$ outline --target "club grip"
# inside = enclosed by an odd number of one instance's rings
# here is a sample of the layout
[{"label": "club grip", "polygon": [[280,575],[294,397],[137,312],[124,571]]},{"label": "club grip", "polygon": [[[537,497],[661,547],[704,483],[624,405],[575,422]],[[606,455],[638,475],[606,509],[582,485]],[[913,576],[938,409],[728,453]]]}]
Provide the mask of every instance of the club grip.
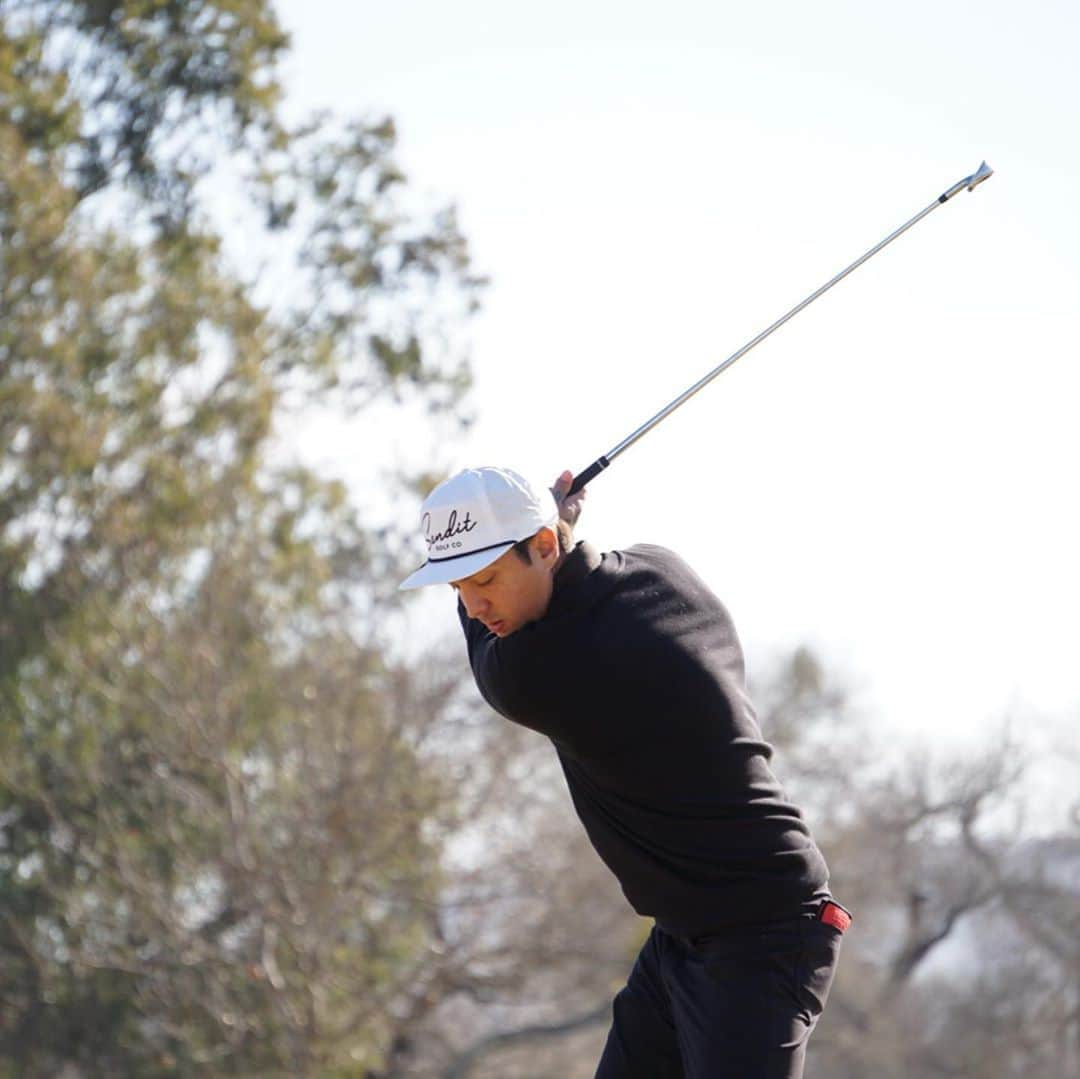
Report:
[{"label": "club grip", "polygon": [[610,462],[606,457],[601,456],[574,478],[573,482],[567,493],[566,498],[578,493],[582,489],[597,475],[609,466]]}]

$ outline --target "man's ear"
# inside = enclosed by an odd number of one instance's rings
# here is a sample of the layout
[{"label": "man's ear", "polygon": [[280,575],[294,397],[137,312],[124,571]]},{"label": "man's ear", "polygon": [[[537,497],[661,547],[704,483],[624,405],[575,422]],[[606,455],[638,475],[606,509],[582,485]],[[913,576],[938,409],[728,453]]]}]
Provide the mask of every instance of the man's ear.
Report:
[{"label": "man's ear", "polygon": [[533,540],[533,546],[540,558],[546,561],[550,559],[552,560],[558,557],[559,550],[558,537],[552,528],[545,526],[536,533]]}]

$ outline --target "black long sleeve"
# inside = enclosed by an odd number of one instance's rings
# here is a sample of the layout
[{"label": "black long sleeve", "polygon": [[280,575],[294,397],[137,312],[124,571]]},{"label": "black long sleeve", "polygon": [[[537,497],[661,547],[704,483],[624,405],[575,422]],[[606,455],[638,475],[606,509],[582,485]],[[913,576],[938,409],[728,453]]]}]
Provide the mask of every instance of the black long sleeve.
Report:
[{"label": "black long sleeve", "polygon": [[731,619],[719,600],[677,554],[645,544],[603,554],[580,542],[557,573],[552,600],[545,617],[500,640],[459,608],[475,680],[485,699],[505,717],[548,735],[556,747],[576,809],[596,850],[615,874],[632,906],[670,932],[689,936],[785,916],[827,883],[828,870],[799,810],[787,800],[769,765],[773,750],[763,739],[744,685],[744,659]]}]

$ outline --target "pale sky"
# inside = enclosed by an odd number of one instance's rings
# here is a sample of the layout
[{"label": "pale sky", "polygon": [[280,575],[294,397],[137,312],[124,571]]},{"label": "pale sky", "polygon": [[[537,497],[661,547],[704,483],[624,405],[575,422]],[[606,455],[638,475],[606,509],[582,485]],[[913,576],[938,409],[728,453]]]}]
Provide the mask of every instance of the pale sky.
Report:
[{"label": "pale sky", "polygon": [[[973,741],[1007,713],[1080,718],[1080,585],[1077,493],[1080,299],[1080,4],[638,3],[357,2],[288,0],[278,6],[296,48],[287,69],[292,94],[305,105],[394,116],[409,179],[434,200],[455,202],[479,270],[492,278],[471,333],[478,425],[459,445],[441,447],[444,467],[502,463],[549,482],[563,466],[579,472],[745,342],[986,159],[996,175],[941,207],[751,353],[594,480],[580,532],[605,549],[652,541],[675,548],[732,609],[753,672],[780,651],[807,642],[850,684],[879,732]],[[398,428],[306,438],[305,453],[362,487],[409,452]],[[458,633],[452,605],[445,596],[423,616],[448,634]]]}]

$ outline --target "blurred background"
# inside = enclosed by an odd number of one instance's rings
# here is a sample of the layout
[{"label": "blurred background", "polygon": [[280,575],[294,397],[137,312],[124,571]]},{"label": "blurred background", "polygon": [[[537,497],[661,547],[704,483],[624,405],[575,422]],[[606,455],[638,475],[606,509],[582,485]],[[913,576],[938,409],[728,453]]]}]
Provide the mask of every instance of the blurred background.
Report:
[{"label": "blurred background", "polygon": [[1080,265],[1077,8],[1065,3],[874,6],[589,3],[331,4],[325,0],[0,0],[0,1076],[590,1077],[617,992],[646,932],[585,840],[548,743],[490,714],[472,686],[452,606],[442,594],[402,597],[396,583],[425,556],[414,526],[421,494],[445,474],[470,464],[504,463],[549,483],[562,468],[581,470],[767,325],[986,159],[995,177],[941,208],[744,359],[593,482],[580,532],[604,549],[659,542],[682,553],[733,611],[778,776],[805,812],[831,866],[834,892],[856,915],[829,1007],[811,1045],[807,1077],[1080,1077],[1080,607],[1077,392]]}]

